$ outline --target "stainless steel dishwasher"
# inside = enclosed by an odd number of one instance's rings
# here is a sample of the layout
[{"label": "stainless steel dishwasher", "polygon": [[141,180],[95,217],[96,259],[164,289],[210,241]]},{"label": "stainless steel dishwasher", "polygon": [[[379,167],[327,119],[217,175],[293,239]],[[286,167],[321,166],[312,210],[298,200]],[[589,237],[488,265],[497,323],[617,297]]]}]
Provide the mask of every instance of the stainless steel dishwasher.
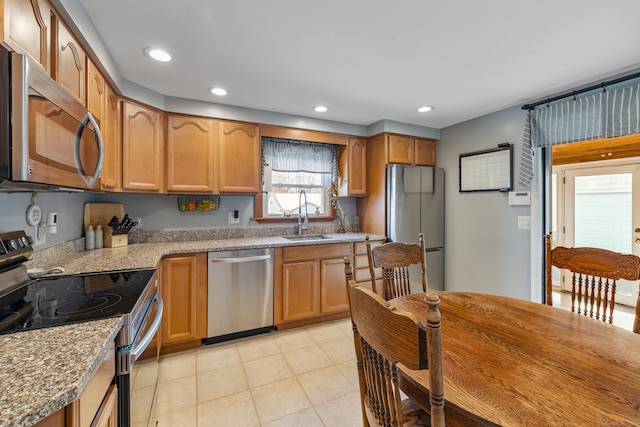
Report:
[{"label": "stainless steel dishwasher", "polygon": [[269,331],[273,328],[273,248],[254,249],[212,252],[208,252],[208,305],[207,336],[204,343],[213,343]]}]

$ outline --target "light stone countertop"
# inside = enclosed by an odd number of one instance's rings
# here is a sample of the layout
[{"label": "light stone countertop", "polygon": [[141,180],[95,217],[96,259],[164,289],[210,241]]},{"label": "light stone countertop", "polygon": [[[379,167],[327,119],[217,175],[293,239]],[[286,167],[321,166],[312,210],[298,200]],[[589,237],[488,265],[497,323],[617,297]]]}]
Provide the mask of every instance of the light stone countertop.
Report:
[{"label": "light stone countertop", "polygon": [[0,336],[0,427],[28,427],[54,413],[77,399],[97,368],[100,361],[109,349],[122,325],[122,317],[115,317],[107,319],[21,332]]},{"label": "light stone countertop", "polygon": [[[61,409],[77,398],[91,378],[98,364],[121,328],[122,318],[109,318],[100,320],[22,332],[0,336],[0,427],[28,427]],[[64,267],[66,274],[135,269],[156,268],[163,256],[172,254],[273,247],[311,245],[364,241],[367,234],[363,233],[327,234],[328,239],[309,241],[292,241],[282,237],[257,237],[134,244],[122,247],[76,252],[62,256],[43,258],[36,267],[50,268],[56,266]],[[385,236],[369,235],[372,241],[385,240]]]},{"label": "light stone countertop", "polygon": [[[143,243],[114,248],[105,248],[73,253],[61,258],[52,258],[37,267],[50,268],[58,266],[65,269],[64,275],[91,272],[150,268],[155,268],[163,256],[174,254],[272,247],[314,245],[363,241],[368,234],[364,233],[337,233],[325,235],[329,238],[318,240],[289,240],[283,237],[254,237],[208,240],[200,240],[173,242]],[[386,236],[369,235],[371,241],[386,240]]]}]

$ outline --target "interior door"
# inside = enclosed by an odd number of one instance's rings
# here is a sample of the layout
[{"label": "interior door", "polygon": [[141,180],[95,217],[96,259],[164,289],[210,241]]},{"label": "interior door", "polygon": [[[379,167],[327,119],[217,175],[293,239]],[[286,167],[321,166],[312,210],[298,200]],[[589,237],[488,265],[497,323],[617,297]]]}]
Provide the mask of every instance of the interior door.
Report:
[{"label": "interior door", "polygon": [[[564,171],[564,217],[565,221],[564,246],[587,247],[597,247],[623,253],[632,253],[640,256],[640,164],[628,164],[626,165],[569,169]],[[634,306],[638,293],[638,281],[630,282],[623,279],[617,282],[616,303]],[[562,281],[564,290],[571,290],[571,279],[566,278]]]}]

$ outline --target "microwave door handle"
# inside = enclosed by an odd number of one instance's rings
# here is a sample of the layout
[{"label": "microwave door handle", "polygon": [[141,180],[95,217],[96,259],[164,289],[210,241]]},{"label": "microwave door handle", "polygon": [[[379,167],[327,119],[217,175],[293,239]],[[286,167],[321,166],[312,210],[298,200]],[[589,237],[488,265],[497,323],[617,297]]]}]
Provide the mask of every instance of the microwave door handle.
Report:
[{"label": "microwave door handle", "polygon": [[[104,146],[101,133],[97,123],[91,113],[89,111],[81,123],[79,123],[76,131],[74,145],[74,158],[77,170],[79,174],[83,179],[87,185],[91,187],[99,177],[103,165],[104,155]],[[81,162],[80,155],[80,143],[82,134],[87,124],[91,123],[95,132],[99,150],[98,151],[98,159],[94,173],[91,177],[87,177]]]},{"label": "microwave door handle", "polygon": [[132,362],[138,359],[139,356],[144,352],[158,330],[162,319],[163,309],[163,301],[161,296],[157,293],[152,299],[152,303],[155,300],[157,304],[156,314],[154,319],[147,333],[137,345],[131,347],[130,354]]}]

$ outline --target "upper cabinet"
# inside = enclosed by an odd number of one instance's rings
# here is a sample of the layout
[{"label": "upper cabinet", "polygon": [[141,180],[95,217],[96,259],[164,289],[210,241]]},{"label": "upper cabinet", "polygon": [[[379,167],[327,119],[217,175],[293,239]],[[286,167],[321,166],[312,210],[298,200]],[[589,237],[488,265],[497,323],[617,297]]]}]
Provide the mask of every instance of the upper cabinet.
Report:
[{"label": "upper cabinet", "polygon": [[387,163],[394,164],[423,165],[421,166],[435,166],[436,162],[436,141],[434,140],[401,135],[387,134],[386,139]]},{"label": "upper cabinet", "polygon": [[258,126],[243,123],[220,121],[219,125],[218,156],[219,193],[249,193],[254,194],[260,192],[261,155],[260,136]]},{"label": "upper cabinet", "polygon": [[53,76],[55,80],[77,98],[80,102],[84,104],[86,100],[86,78],[87,74],[86,65],[87,60],[85,52],[75,38],[71,32],[61,19],[54,19],[56,30],[53,36],[55,49],[51,52],[54,56],[53,63],[55,64]]},{"label": "upper cabinet", "polygon": [[133,103],[125,100],[122,104],[122,189],[127,191],[160,192],[162,188],[163,146],[163,116],[160,111]]},{"label": "upper cabinet", "polygon": [[118,96],[109,85],[105,83],[105,90],[103,110],[103,116],[100,127],[103,139],[104,149],[104,154],[103,167],[101,177],[101,185],[104,190],[113,191],[120,191],[122,187],[121,179],[122,173],[122,161],[121,128],[121,102]]},{"label": "upper cabinet", "polygon": [[4,0],[4,29],[3,40],[12,48],[17,51],[28,55],[41,64],[45,70],[50,71],[51,65],[51,57],[50,50],[52,33],[51,29],[52,17],[52,10],[47,0]]},{"label": "upper cabinet", "polygon": [[[168,115],[167,120],[166,149],[166,188],[168,192],[177,192],[186,193],[199,192],[210,193],[214,192],[215,155],[214,150],[217,136],[218,122],[212,119],[199,118],[195,117],[178,115]],[[241,157],[241,152],[236,154]]]},{"label": "upper cabinet", "polygon": [[338,187],[338,194],[341,196],[367,196],[367,140],[363,138],[350,137],[346,146],[340,146],[338,152],[339,158],[340,180]]},{"label": "upper cabinet", "polygon": [[105,101],[105,79],[91,60],[87,59],[86,64],[87,64],[86,83],[87,93],[86,104],[87,108],[98,122],[101,126],[104,117]]}]

